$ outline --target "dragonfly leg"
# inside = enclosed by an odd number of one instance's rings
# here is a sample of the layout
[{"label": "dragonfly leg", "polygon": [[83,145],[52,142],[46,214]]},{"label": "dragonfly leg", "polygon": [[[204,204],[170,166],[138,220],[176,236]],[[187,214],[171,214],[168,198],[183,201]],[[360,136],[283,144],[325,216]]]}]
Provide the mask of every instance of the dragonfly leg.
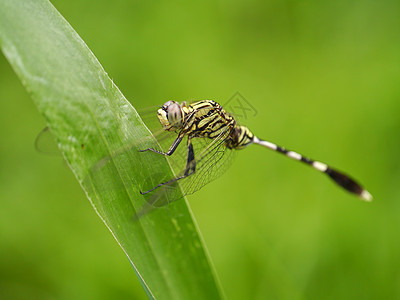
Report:
[{"label": "dragonfly leg", "polygon": [[188,138],[188,145],[187,162],[185,171],[184,175],[188,176],[194,173],[196,168],[196,164],[194,155],[194,151],[192,143],[190,138]]},{"label": "dragonfly leg", "polygon": [[148,148],[143,150],[139,150],[139,152],[143,152],[150,151],[163,155],[168,156],[172,155],[182,140],[182,137],[178,136],[172,144],[167,152],[158,151],[158,150],[152,148]]},{"label": "dragonfly leg", "polygon": [[164,185],[170,184],[187,177],[191,175],[195,172],[196,166],[193,146],[189,137],[188,139],[187,158],[187,162],[184,174],[180,176],[174,178],[168,181],[159,184],[153,188],[149,190],[144,192],[140,191],[141,194],[143,195],[153,191],[158,188]]}]

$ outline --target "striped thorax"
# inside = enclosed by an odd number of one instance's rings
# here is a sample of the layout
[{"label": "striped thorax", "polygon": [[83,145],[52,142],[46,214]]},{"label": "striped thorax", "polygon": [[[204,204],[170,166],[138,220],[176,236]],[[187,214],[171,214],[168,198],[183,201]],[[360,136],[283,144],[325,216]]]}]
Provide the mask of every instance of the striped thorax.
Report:
[{"label": "striped thorax", "polygon": [[223,134],[226,139],[226,147],[230,149],[242,149],[252,143],[254,136],[247,127],[238,125],[233,117],[227,112],[217,102],[210,100],[202,100],[188,105],[185,101],[181,106],[178,102],[172,101],[166,102],[158,112],[158,118],[164,129],[168,131],[175,131],[182,130],[181,134],[193,137],[204,137],[213,139]]}]

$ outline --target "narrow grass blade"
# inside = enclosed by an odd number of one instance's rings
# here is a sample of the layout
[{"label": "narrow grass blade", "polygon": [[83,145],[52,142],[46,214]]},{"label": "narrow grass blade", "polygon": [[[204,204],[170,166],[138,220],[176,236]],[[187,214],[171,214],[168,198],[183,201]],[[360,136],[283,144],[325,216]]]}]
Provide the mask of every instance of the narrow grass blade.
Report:
[{"label": "narrow grass blade", "polygon": [[112,159],[98,172],[93,172],[93,166],[102,158],[150,134],[133,108],[110,79],[94,55],[67,22],[47,0],[24,1],[0,0],[0,44],[3,52],[44,116],[68,164],[85,191],[94,208],[111,232],[130,260],[149,297],[159,299],[219,299],[220,293],[213,271],[195,225],[185,201],[178,201],[164,208],[158,209],[133,223],[132,218],[145,202],[139,192],[141,184],[154,184],[163,176],[172,176],[171,170],[163,157],[155,155],[143,155],[134,148]]}]

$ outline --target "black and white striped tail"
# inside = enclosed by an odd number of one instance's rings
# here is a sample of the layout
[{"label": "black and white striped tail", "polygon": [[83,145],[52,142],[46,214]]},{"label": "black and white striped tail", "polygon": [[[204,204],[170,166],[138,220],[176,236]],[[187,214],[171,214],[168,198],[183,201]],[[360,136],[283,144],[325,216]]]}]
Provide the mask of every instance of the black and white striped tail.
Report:
[{"label": "black and white striped tail", "polygon": [[321,162],[312,160],[303,156],[300,154],[286,149],[270,142],[261,140],[256,137],[253,138],[253,143],[258,144],[270,149],[286,155],[288,157],[307,164],[311,166],[315,169],[319,171],[328,175],[332,179],[339,185],[348,191],[357,195],[362,199],[366,201],[372,201],[372,195],[353,179],[346,175],[336,170],[331,168],[327,165]]}]

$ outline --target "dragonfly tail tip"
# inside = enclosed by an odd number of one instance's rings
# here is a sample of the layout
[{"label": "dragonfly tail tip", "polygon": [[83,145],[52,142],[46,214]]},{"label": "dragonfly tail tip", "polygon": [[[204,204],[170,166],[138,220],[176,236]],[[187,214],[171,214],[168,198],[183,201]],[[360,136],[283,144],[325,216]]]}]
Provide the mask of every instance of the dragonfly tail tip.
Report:
[{"label": "dragonfly tail tip", "polygon": [[367,190],[363,190],[360,195],[360,198],[365,201],[370,202],[373,200],[373,197]]}]

